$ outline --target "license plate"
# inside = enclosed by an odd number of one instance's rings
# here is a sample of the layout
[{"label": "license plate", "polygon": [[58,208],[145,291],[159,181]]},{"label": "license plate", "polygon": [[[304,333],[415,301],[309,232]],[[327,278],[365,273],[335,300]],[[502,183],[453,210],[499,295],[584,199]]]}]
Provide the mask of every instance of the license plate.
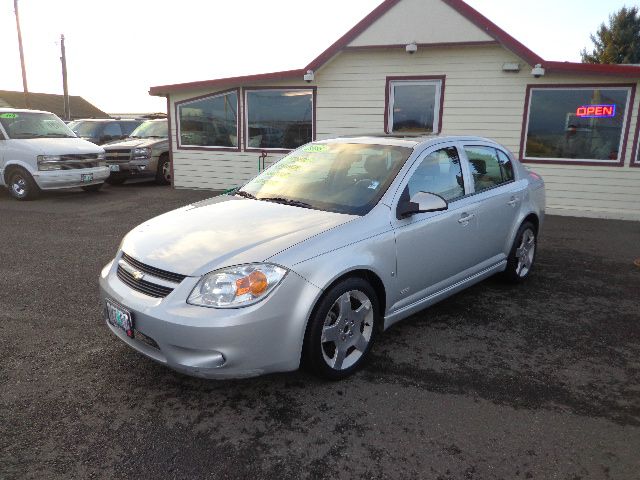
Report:
[{"label": "license plate", "polygon": [[110,171],[113,172],[119,172],[120,170],[120,165],[112,164],[110,164],[109,167]]},{"label": "license plate", "polygon": [[81,174],[81,181],[84,183],[88,183],[93,181],[93,174]]},{"label": "license plate", "polygon": [[133,324],[133,318],[131,312],[115,304],[109,300],[106,300],[106,314],[108,322],[115,327],[124,331],[128,337],[132,338],[134,337]]}]

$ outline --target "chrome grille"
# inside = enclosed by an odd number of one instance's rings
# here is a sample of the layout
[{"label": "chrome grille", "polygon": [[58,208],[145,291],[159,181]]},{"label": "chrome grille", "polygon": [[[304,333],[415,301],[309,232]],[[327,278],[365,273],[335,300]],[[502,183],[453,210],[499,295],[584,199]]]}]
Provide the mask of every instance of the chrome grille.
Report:
[{"label": "chrome grille", "polygon": [[176,283],[182,282],[187,276],[167,271],[150,266],[136,260],[130,256],[123,252],[122,258],[129,264],[144,273],[146,273],[161,279]]},{"label": "chrome grille", "polygon": [[106,157],[107,160],[113,162],[125,162],[130,161],[131,149],[105,149]]},{"label": "chrome grille", "polygon": [[147,281],[143,279],[139,280],[135,279],[133,275],[128,272],[119,265],[117,269],[117,275],[120,280],[134,290],[138,291],[146,295],[157,298],[163,298],[173,291],[173,289]]}]

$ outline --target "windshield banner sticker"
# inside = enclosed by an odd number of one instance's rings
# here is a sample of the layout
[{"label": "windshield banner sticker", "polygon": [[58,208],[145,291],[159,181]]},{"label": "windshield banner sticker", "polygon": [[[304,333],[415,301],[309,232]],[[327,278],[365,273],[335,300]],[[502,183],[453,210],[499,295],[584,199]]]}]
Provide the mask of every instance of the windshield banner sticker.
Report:
[{"label": "windshield banner sticker", "polygon": [[4,118],[11,119],[16,118],[19,116],[15,113],[0,113],[0,118]]}]

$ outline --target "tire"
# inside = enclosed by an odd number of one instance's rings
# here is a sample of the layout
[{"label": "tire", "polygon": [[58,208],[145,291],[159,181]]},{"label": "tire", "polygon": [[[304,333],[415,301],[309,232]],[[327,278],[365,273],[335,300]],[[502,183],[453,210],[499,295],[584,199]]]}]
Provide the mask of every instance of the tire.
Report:
[{"label": "tire", "polygon": [[102,183],[98,183],[100,184],[94,184],[80,187],[85,191],[88,192],[97,192],[102,188],[104,184]]},{"label": "tire", "polygon": [[126,178],[124,177],[113,177],[109,176],[105,181],[105,183],[107,183],[111,185],[122,185],[126,180]]},{"label": "tire", "polygon": [[537,230],[534,224],[527,221],[521,225],[515,237],[514,243],[509,254],[506,268],[502,275],[503,279],[511,283],[521,283],[529,276],[534,264],[537,247]]},{"label": "tire", "polygon": [[345,378],[357,371],[366,361],[375,338],[380,320],[380,315],[378,298],[374,290],[368,282],[358,277],[352,277],[344,280],[331,287],[319,301],[315,308],[306,331],[303,349],[303,363],[319,376],[331,380],[337,380]]},{"label": "tire", "polygon": [[32,200],[38,197],[40,193],[40,189],[29,172],[22,168],[18,167],[11,170],[8,175],[8,181],[7,185],[9,189],[11,196],[15,199],[23,201],[27,201]]},{"label": "tire", "polygon": [[159,159],[156,174],[156,183],[160,185],[169,185],[171,182],[171,166],[169,156],[166,154],[162,154]]}]

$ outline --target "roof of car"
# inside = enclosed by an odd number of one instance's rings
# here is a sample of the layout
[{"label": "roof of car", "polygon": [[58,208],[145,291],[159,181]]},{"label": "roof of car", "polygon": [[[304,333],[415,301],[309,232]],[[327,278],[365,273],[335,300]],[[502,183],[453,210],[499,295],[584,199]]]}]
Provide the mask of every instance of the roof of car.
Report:
[{"label": "roof of car", "polygon": [[456,136],[429,134],[411,134],[393,133],[391,134],[374,134],[347,136],[338,137],[322,140],[317,143],[338,143],[347,140],[351,143],[373,144],[382,145],[399,146],[413,148],[422,144],[436,144],[451,141],[465,141],[486,142],[497,143],[494,141],[486,138],[475,136]]},{"label": "roof of car", "polygon": [[0,112],[5,113],[53,113],[47,111],[41,110],[27,109],[23,109],[4,107],[0,107]]}]

